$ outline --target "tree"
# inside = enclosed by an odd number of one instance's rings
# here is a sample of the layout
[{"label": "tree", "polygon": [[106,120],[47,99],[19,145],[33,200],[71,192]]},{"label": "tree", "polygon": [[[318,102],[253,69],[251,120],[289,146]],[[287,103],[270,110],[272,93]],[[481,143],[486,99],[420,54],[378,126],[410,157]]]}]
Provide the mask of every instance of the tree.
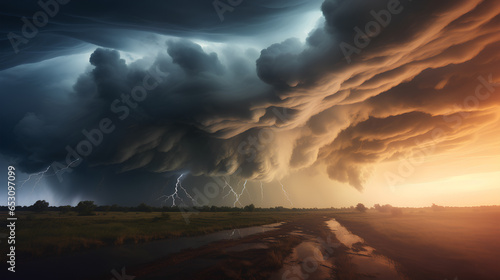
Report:
[{"label": "tree", "polygon": [[251,204],[244,207],[245,208],[243,209],[248,212],[252,212],[256,209],[255,208],[254,204]]},{"label": "tree", "polygon": [[140,203],[142,204],[139,204],[136,208],[137,211],[142,212],[152,212],[152,207],[151,207],[144,203]]},{"label": "tree", "polygon": [[39,200],[35,202],[32,207],[33,207],[33,210],[37,212],[42,212],[48,210],[49,206],[49,203],[44,200]]},{"label": "tree", "polygon": [[392,205],[388,204],[387,204],[380,206],[379,204],[375,204],[374,207],[377,211],[385,213],[383,212],[390,212],[393,207]]},{"label": "tree", "polygon": [[93,215],[94,214],[93,212],[96,207],[96,206],[93,201],[82,201],[78,203],[78,204],[75,208],[75,209],[79,214],[81,216]]},{"label": "tree", "polygon": [[358,203],[356,207],[356,210],[361,211],[359,212],[363,213],[367,211],[367,208],[363,205],[365,204],[359,203]]},{"label": "tree", "polygon": [[59,208],[62,214],[63,213],[67,213],[72,210],[70,209],[73,208],[69,205],[65,205],[67,206],[60,206]]},{"label": "tree", "polygon": [[437,211],[441,211],[445,209],[445,208],[444,206],[440,206],[433,203],[431,207],[432,210]]}]

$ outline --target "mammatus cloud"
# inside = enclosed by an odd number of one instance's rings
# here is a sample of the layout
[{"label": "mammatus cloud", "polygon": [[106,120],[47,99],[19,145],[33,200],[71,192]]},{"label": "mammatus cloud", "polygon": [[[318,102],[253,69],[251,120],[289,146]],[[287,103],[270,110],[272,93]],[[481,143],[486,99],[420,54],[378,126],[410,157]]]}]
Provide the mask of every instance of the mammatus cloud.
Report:
[{"label": "mammatus cloud", "polygon": [[[496,1],[369,1],[327,1],[323,3],[324,24],[311,32],[305,42],[291,38],[257,52],[231,47],[231,41],[216,52],[210,52],[188,39],[171,39],[164,43],[156,56],[128,63],[116,51],[99,48],[90,57],[91,69],[79,77],[71,92],[66,92],[36,113],[27,113],[17,123],[13,132],[17,140],[16,144],[3,145],[1,153],[16,158],[26,171],[34,171],[54,161],[64,160],[69,145],[74,151],[83,138],[82,130],[91,131],[104,119],[109,119],[116,127],[89,156],[84,157],[88,164],[112,172],[147,172],[158,173],[185,171],[195,175],[216,176],[236,174],[244,179],[269,180],[281,177],[291,171],[311,167],[324,168],[331,179],[347,183],[361,190],[372,165],[379,162],[396,159],[418,145],[431,145],[433,153],[449,151],[466,143],[489,124],[498,121],[499,91],[500,3]],[[139,99],[130,97],[137,85],[144,84],[144,78],[154,72],[163,74],[147,83],[151,85]]]}]

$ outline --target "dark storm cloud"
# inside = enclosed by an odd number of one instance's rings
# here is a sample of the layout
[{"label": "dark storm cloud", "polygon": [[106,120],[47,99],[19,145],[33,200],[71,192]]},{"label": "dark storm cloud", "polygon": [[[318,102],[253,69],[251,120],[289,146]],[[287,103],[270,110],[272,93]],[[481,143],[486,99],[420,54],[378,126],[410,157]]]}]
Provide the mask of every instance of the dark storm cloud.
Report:
[{"label": "dark storm cloud", "polygon": [[[257,155],[251,162],[247,161],[245,155],[238,151],[238,144],[244,141],[253,125],[249,122],[246,128],[241,122],[252,117],[246,104],[251,100],[255,102],[274,99],[265,92],[271,92],[270,87],[259,81],[248,69],[240,68],[237,74],[221,64],[216,53],[205,53],[200,46],[185,40],[169,40],[165,46],[168,56],[159,56],[150,69],[143,69],[135,64],[127,65],[116,50],[98,49],[88,59],[94,68],[79,77],[71,92],[65,94],[66,101],[55,101],[37,113],[27,113],[17,123],[13,131],[16,140],[15,145],[21,147],[16,156],[19,166],[29,173],[53,161],[64,162],[68,152],[78,151],[78,143],[86,139],[82,130],[93,131],[102,119],[110,118],[117,128],[85,158],[90,166],[114,166],[106,169],[116,172],[134,171],[140,169],[158,173],[170,171],[188,171],[192,174],[224,175],[234,173],[239,167],[243,167],[240,176],[255,177],[271,172],[276,167],[270,146],[267,153]],[[134,87],[141,84],[149,72],[159,71],[161,76],[156,86],[148,91],[147,99],[137,105],[137,101],[132,101],[134,105],[128,105],[122,95],[130,95]],[[240,83],[250,83],[246,90],[254,89],[256,93],[232,96]],[[230,120],[241,123],[231,128],[222,121],[205,124],[208,118]],[[252,63],[247,57],[239,57],[239,62]],[[7,152],[14,153],[14,147],[4,147]],[[216,128],[221,122],[225,129]],[[87,169],[84,173],[93,173]],[[156,83],[153,78],[150,83]]]},{"label": "dark storm cloud", "polygon": [[[55,161],[65,161],[68,146],[74,149],[83,138],[82,129],[92,130],[106,117],[117,127],[85,159],[81,170],[69,176],[95,178],[152,174],[157,185],[161,173],[184,172],[202,176],[237,175],[248,179],[271,180],[293,170],[314,166],[325,167],[329,177],[361,189],[371,165],[382,161],[393,160],[411,151],[419,143],[431,143],[434,152],[444,152],[468,143],[485,125],[498,120],[496,111],[500,103],[498,90],[499,3],[494,1],[369,1],[340,1],[326,0],[322,7],[326,23],[311,32],[305,43],[294,37],[271,45],[257,53],[231,46],[230,35],[255,35],[276,16],[299,11],[304,1],[292,2],[282,10],[260,1],[241,5],[241,18],[221,26],[206,1],[191,9],[182,1],[174,6],[136,5],[126,1],[107,17],[96,5],[77,3],[60,18],[75,30],[63,35],[86,42],[123,49],[126,39],[116,39],[131,32],[129,37],[144,36],[143,31],[186,37],[194,34],[217,40],[222,33],[228,41],[214,53],[186,38],[171,39],[161,43],[159,55],[127,63],[116,50],[98,48],[89,58],[92,67],[80,76],[70,92],[61,92],[44,106],[36,108],[35,104],[17,105],[24,114],[8,119],[16,125],[2,125],[2,133],[14,137],[1,144],[2,154],[12,157],[25,171],[34,172]],[[138,102],[125,99],[154,72],[164,74],[150,80],[146,98]],[[120,31],[105,29],[103,34],[111,34],[109,41],[98,39],[88,30],[109,25],[112,20]],[[378,31],[368,40],[356,31],[381,20]],[[26,101],[37,90],[21,89]],[[162,10],[178,11],[171,17],[160,15]],[[86,188],[72,179],[72,186],[82,192]],[[346,44],[357,49],[346,57]],[[256,13],[258,7],[266,7],[264,13]],[[136,8],[135,17],[129,17],[132,8]],[[28,83],[35,89],[37,78]],[[356,40],[365,40],[363,45],[356,44]],[[196,14],[181,16],[189,11]],[[106,190],[106,197],[114,192]]]},{"label": "dark storm cloud", "polygon": [[[26,1],[3,1],[0,5],[1,14],[0,65],[2,69],[25,63],[41,61],[50,58],[82,51],[88,43],[104,47],[126,50],[134,50],[133,46],[143,42],[155,44],[154,34],[206,39],[223,42],[228,36],[260,36],[288,23],[290,17],[317,7],[313,3],[320,4],[320,0],[311,1],[301,0],[286,1],[274,0],[243,1],[234,7],[230,6],[227,1],[219,1],[232,9],[223,8],[218,12],[214,5],[214,1],[197,0],[193,1],[158,1],[154,0],[138,1],[129,0],[125,1],[83,1],[54,0]],[[10,32],[20,37],[13,36],[9,39]],[[223,22],[219,17],[219,13],[224,16]],[[16,47],[19,52],[14,56]],[[45,13],[46,20],[40,13]],[[38,27],[33,21],[39,22]],[[39,17],[32,18],[38,13]]]}]

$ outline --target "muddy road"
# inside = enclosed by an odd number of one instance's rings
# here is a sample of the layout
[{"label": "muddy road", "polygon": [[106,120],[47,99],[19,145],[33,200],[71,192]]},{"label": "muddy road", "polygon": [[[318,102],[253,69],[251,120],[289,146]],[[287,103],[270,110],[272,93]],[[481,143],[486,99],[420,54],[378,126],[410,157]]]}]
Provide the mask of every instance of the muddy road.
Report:
[{"label": "muddy road", "polygon": [[366,245],[362,239],[350,233],[329,214],[315,213],[307,213],[297,216],[286,222],[219,232],[199,236],[160,240],[139,244],[105,247],[63,256],[57,256],[24,263],[24,268],[20,279],[33,279],[39,275],[54,275],[53,279],[101,279],[105,280],[114,279],[186,279],[193,280],[226,279],[262,279],[281,280],[320,279],[377,279],[382,280],[407,279],[398,270],[398,265],[386,258],[375,253],[375,249]]},{"label": "muddy road", "polygon": [[[127,274],[135,276],[135,279],[166,279],[192,279],[196,280],[209,279],[260,279],[283,280],[316,279],[379,279],[383,280],[406,279],[398,270],[397,264],[386,258],[376,254],[374,249],[364,244],[362,239],[350,233],[330,216],[308,214],[278,226],[271,230],[246,236],[241,234],[241,230],[232,231],[230,239],[217,241],[195,249],[187,249],[149,263],[132,267],[127,265]],[[108,274],[101,279],[110,279]]]}]

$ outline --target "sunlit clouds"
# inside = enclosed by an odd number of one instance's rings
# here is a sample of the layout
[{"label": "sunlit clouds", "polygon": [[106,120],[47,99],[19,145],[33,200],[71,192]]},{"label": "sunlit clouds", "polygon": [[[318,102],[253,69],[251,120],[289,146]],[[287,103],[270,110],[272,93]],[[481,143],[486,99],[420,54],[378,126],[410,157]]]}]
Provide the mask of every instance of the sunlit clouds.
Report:
[{"label": "sunlit clouds", "polygon": [[[3,161],[16,163],[25,173],[36,172],[66,157],[68,146],[77,151],[78,143],[86,138],[81,131],[94,129],[104,117],[110,119],[116,128],[62,181],[53,178],[46,181],[48,188],[69,200],[74,193],[85,197],[98,196],[102,202],[117,200],[128,202],[145,199],[140,190],[159,188],[166,175],[171,180],[181,173],[199,177],[198,184],[220,175],[248,181],[255,198],[260,196],[259,180],[272,189],[280,188],[278,179],[286,183],[292,202],[299,207],[314,207],[317,190],[332,196],[349,192],[348,199],[317,202],[323,207],[354,204],[353,197],[376,203],[373,196],[398,205],[420,205],[448,194],[460,205],[493,203],[487,196],[499,189],[500,155],[500,70],[500,2],[492,0],[434,1],[342,1],[294,1],[285,7],[275,8],[261,2],[239,6],[220,23],[212,6],[199,8],[192,16],[201,15],[198,19],[152,17],[151,22],[111,17],[102,22],[99,15],[89,10],[88,19],[69,20],[72,10],[56,20],[74,30],[66,34],[48,25],[47,34],[60,35],[58,44],[74,46],[74,54],[60,54],[47,48],[38,55],[28,50],[26,55],[6,60],[6,65],[0,73],[0,82],[14,106],[2,105],[2,134],[10,136],[0,144]],[[165,73],[150,81],[143,99],[125,102],[123,94],[134,96],[137,85],[144,85],[144,76]],[[485,191],[483,199],[456,198],[462,193]],[[287,204],[274,193],[266,204]],[[110,36],[94,34],[82,35],[98,27]],[[303,184],[312,176],[318,186]],[[208,18],[206,29],[202,29],[199,21]],[[259,15],[251,14],[253,10],[266,11]],[[95,186],[104,180],[97,195]],[[418,203],[410,201],[411,196],[418,197]],[[354,49],[346,55],[347,44]],[[451,205],[454,200],[440,200]],[[123,194],[115,197],[117,189]],[[166,8],[176,11],[175,5]],[[120,28],[109,28],[113,23]]]}]

